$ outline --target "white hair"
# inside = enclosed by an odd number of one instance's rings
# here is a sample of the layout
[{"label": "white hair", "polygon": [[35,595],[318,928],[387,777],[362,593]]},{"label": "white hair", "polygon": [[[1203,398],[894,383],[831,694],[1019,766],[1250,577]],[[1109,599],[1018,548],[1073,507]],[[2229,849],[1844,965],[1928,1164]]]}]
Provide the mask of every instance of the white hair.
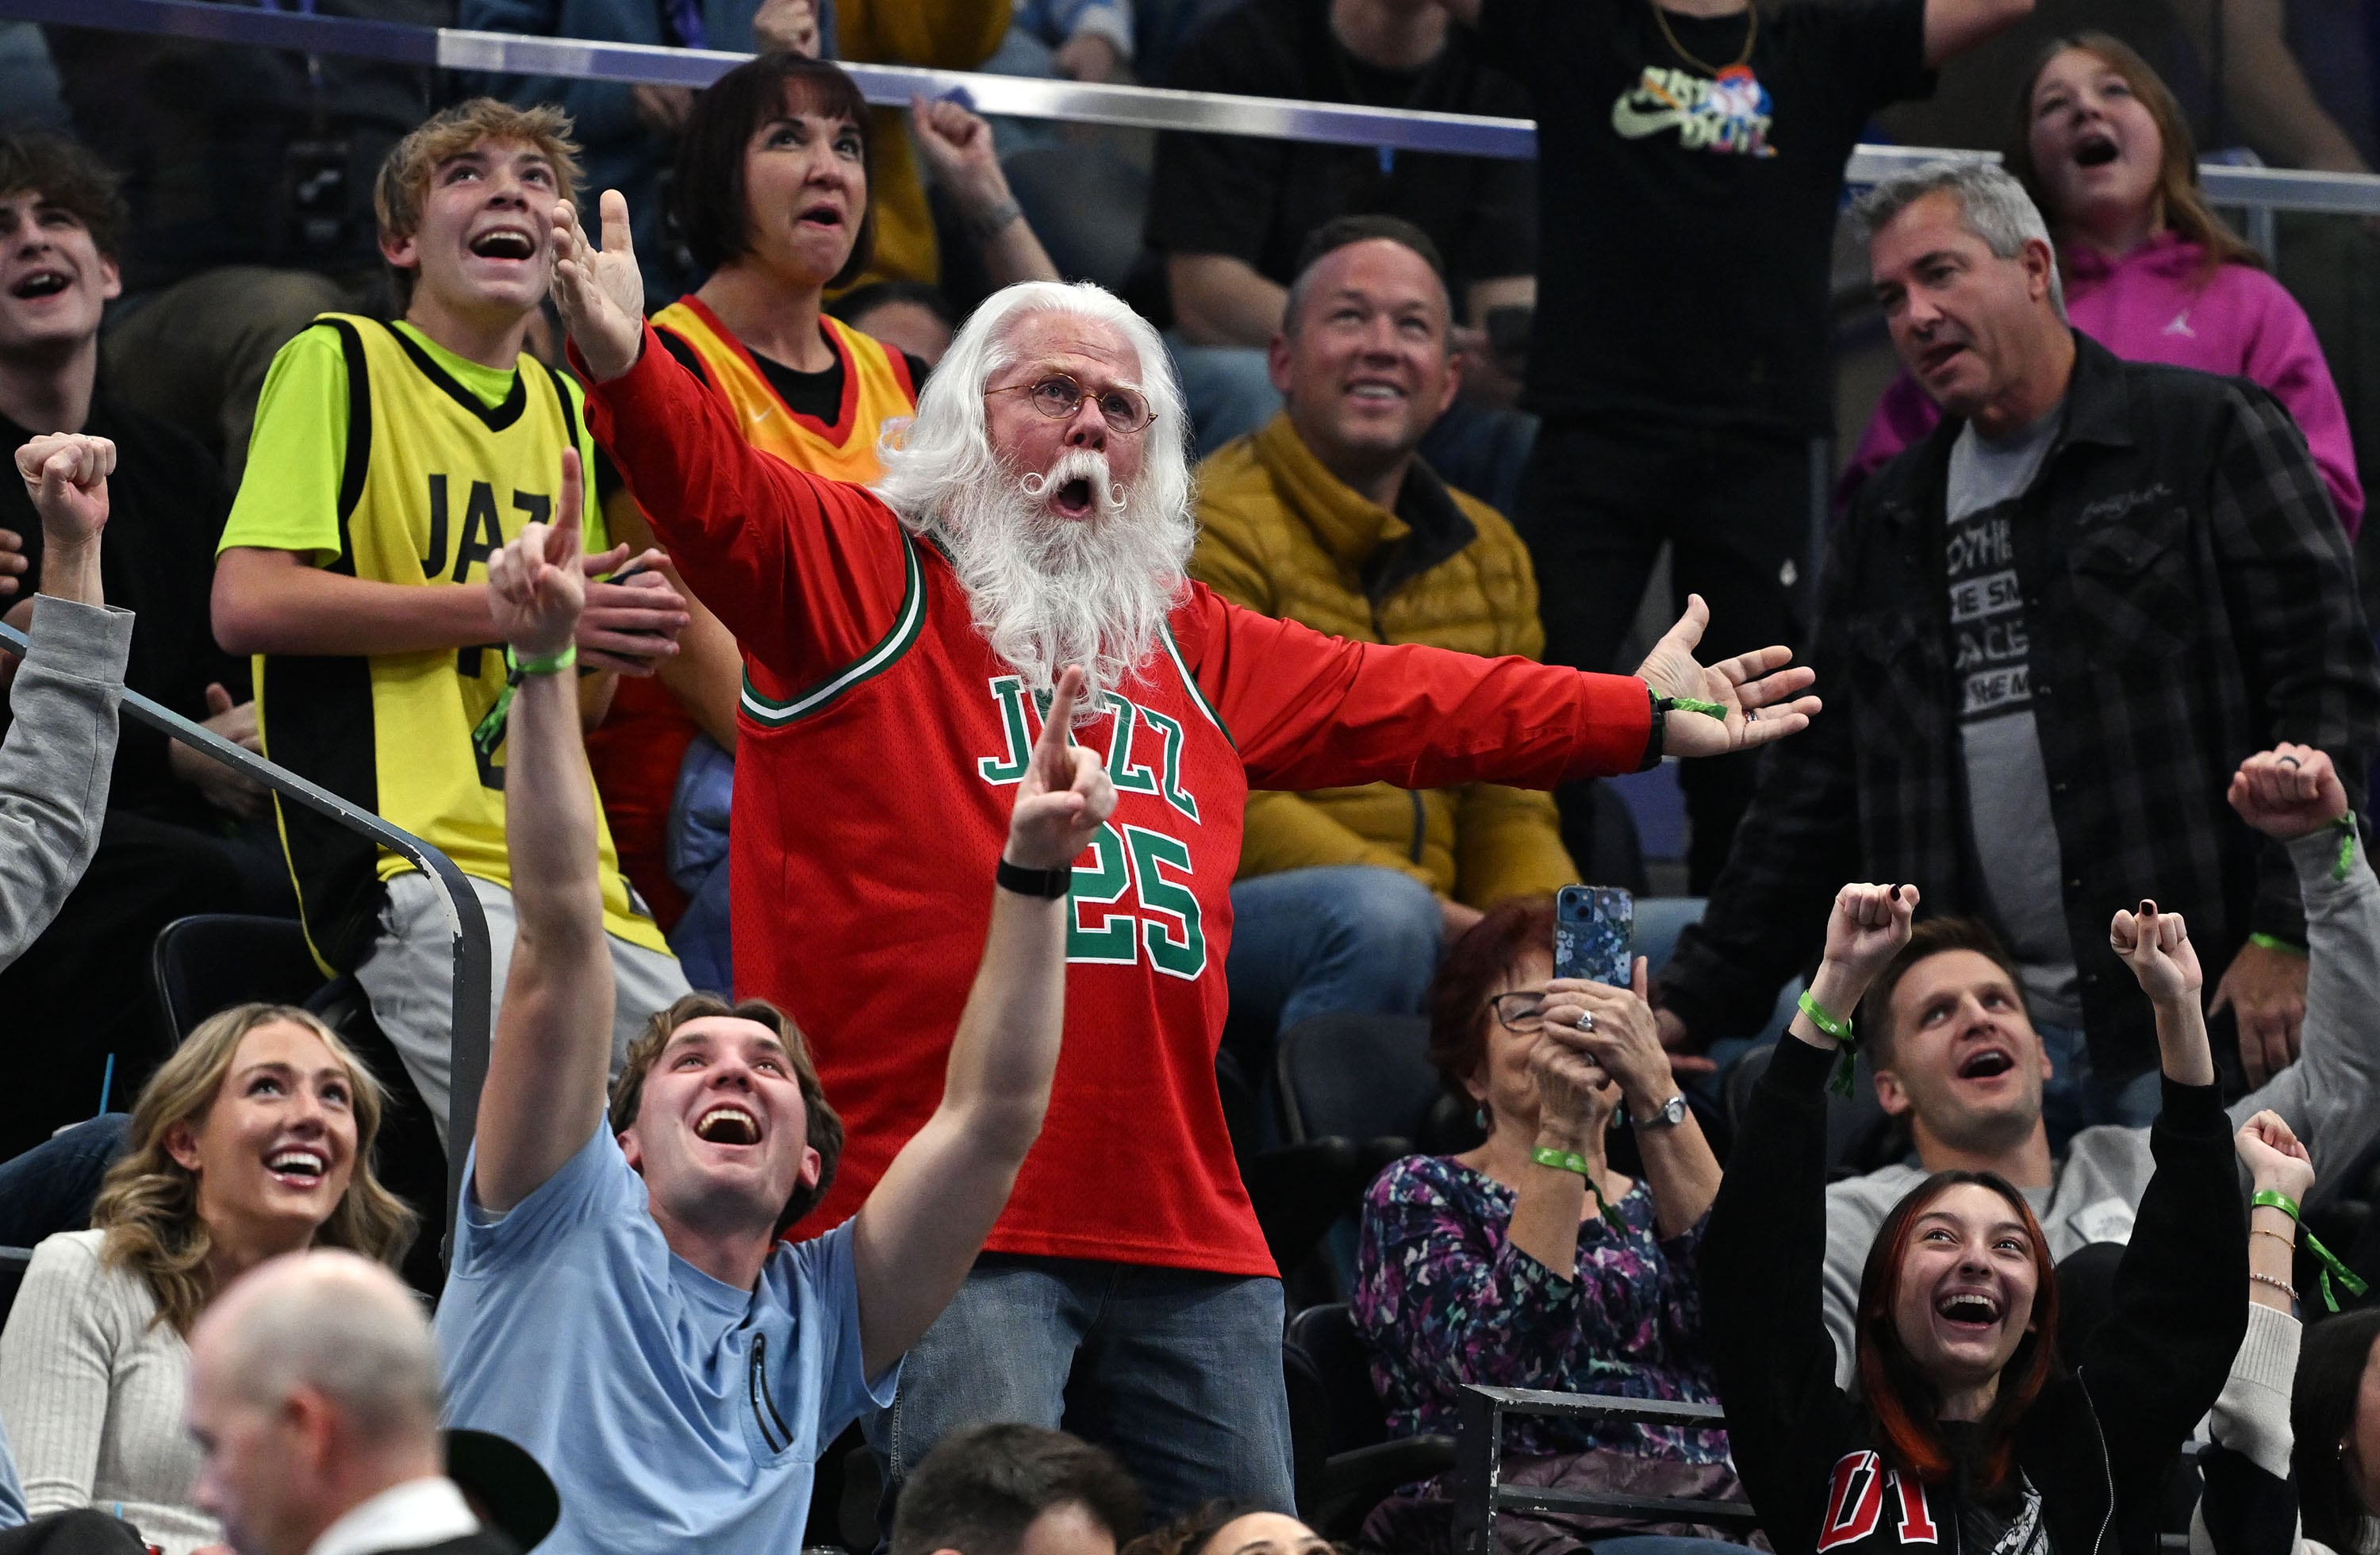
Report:
[{"label": "white hair", "polygon": [[2028,241],[2039,241],[2053,250],[2048,296],[2056,317],[2064,323],[2067,315],[2054,245],[2043,216],[2020,181],[1998,164],[1983,159],[1939,160],[1886,177],[1855,200],[1849,213],[1857,239],[1864,244],[1915,200],[1936,192],[1949,192],[1961,202],[1963,225],[1999,259],[2018,259]]},{"label": "white hair", "polygon": [[[919,395],[917,415],[904,426],[889,426],[879,446],[885,472],[873,489],[909,529],[942,543],[967,591],[975,624],[997,655],[1038,688],[1047,688],[1067,664],[1081,663],[1088,680],[1078,715],[1086,723],[1101,715],[1100,694],[1132,681],[1155,651],[1167,616],[1181,595],[1196,532],[1186,409],[1170,357],[1157,331],[1119,298],[1092,283],[1028,282],[998,291],[965,322]],[[1027,319],[1062,314],[1113,329],[1138,358],[1137,388],[1155,414],[1142,437],[1141,472],[1127,487],[1111,481],[1102,452],[1071,448],[1050,470],[1014,469],[990,443],[984,390],[992,376],[1014,362],[1015,335]],[[1099,516],[1087,523],[1056,519],[1038,500],[1051,486],[1080,478],[1092,483]]]}]

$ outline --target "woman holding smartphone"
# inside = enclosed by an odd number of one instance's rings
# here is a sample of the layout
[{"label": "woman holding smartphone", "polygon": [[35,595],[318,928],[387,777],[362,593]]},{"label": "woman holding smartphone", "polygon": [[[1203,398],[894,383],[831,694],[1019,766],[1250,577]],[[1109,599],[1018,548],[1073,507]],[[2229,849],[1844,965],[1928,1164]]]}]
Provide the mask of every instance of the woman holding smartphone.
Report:
[{"label": "woman holding smartphone", "polygon": [[[1363,1213],[1354,1310],[1394,1434],[1453,1431],[1462,1386],[1478,1383],[1710,1403],[1716,1398],[1702,1340],[1694,1252],[1721,1173],[1675,1082],[1645,1000],[1645,963],[1633,962],[1632,989],[1553,977],[1554,903],[1538,897],[1499,905],[1449,950],[1430,993],[1431,1056],[1451,1093],[1477,1111],[1488,1136],[1476,1149],[1450,1157],[1411,1156],[1393,1163],[1369,1189]],[[1621,1488],[1645,1495],[1725,1497],[1736,1493],[1725,1432],[1533,1418],[1514,1423],[1503,1464],[1508,1482]],[[1390,1499],[1367,1522],[1362,1544],[1374,1549],[1450,1549],[1451,1505],[1435,1487],[1423,1496]],[[1709,1534],[1698,1525],[1547,1516],[1524,1519],[1550,1552],[1630,1533]],[[1645,1176],[1634,1180],[1611,1169],[1604,1143],[1623,1108],[1636,1135]]]}]

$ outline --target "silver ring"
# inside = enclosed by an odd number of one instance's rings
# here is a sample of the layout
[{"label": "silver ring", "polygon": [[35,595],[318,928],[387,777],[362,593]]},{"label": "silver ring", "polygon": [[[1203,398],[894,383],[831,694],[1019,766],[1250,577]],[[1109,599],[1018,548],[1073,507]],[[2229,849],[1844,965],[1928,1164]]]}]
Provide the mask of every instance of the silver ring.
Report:
[{"label": "silver ring", "polygon": [[1576,1028],[1583,1032],[1593,1032],[1596,1028],[1596,1018],[1592,1012],[1583,1011],[1576,1023]]},{"label": "silver ring", "polygon": [[1759,711],[1756,708],[1746,710],[1745,716],[1747,722],[1756,721],[1759,715]]}]

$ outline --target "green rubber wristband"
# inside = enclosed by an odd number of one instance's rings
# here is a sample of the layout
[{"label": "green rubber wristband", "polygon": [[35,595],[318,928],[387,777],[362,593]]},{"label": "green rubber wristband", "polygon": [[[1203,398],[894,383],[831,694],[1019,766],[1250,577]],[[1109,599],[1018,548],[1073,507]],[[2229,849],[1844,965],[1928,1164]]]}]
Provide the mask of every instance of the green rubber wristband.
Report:
[{"label": "green rubber wristband", "polygon": [[2349,878],[2354,868],[2358,841],[2358,831],[2355,818],[2351,812],[2332,824],[2342,833],[2332,872],[2333,880],[2343,881]]},{"label": "green rubber wristband", "polygon": [[1799,997],[1797,1006],[1820,1031],[1839,1043],[1839,1057],[1829,1079],[1829,1089],[1847,1099],[1852,1093],[1858,1044],[1852,1018],[1836,1016],[1817,1003],[1810,990],[1805,989]]},{"label": "green rubber wristband", "polygon": [[2262,932],[2253,932],[2248,938],[2249,943],[2265,950],[2294,955],[2302,958],[2309,954],[2307,947],[2272,934]]}]

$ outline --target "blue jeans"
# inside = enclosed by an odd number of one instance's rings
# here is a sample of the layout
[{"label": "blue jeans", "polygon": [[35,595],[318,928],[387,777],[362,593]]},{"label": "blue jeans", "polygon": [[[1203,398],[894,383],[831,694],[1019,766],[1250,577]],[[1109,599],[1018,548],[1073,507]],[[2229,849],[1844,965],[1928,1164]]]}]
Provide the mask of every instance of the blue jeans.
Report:
[{"label": "blue jeans", "polygon": [[1234,929],[1226,971],[1232,1010],[1270,1037],[1315,1015],[1339,1012],[1403,1014],[1417,1011],[1435,973],[1443,940],[1443,918],[1437,895],[1412,877],[1387,868],[1354,865],[1294,869],[1237,881],[1231,887]]},{"label": "blue jeans", "polygon": [[91,1209],[105,1172],[125,1149],[131,1117],[127,1113],[109,1112],[64,1130],[44,1143],[0,1163],[0,1245],[30,1247],[55,1233],[87,1229]]},{"label": "blue jeans", "polygon": [[1255,346],[1191,345],[1170,330],[1164,336],[1175,366],[1194,434],[1194,458],[1210,455],[1232,439],[1257,431],[1281,408],[1281,396],[1270,382],[1266,349]]},{"label": "blue jeans", "polygon": [[2081,1028],[2037,1023],[2036,1028],[2051,1063],[2052,1072],[2043,1089],[2043,1114],[2052,1152],[2062,1155],[2073,1136],[2083,1128],[2104,1124],[2145,1128],[2154,1122],[2163,1101],[2159,1068],[2113,1083],[2101,1080],[2093,1070],[2085,1034]]},{"label": "blue jeans", "polygon": [[886,1469],[888,1533],[892,1492],[943,1435],[971,1422],[1011,1421],[1065,1427],[1114,1452],[1141,1484],[1153,1519],[1170,1519],[1215,1498],[1232,1498],[1288,1513],[1294,1507],[1288,1413],[1281,1360],[1284,1308],[1280,1281],[1135,1265],[986,1253],[939,1319],[906,1355],[894,1403],[864,1420],[865,1435]]},{"label": "blue jeans", "polygon": [[729,845],[735,759],[705,735],[697,735],[683,759],[665,830],[665,861],[674,883],[688,895],[689,905],[667,938],[692,988],[732,997],[734,985],[731,928]]}]

